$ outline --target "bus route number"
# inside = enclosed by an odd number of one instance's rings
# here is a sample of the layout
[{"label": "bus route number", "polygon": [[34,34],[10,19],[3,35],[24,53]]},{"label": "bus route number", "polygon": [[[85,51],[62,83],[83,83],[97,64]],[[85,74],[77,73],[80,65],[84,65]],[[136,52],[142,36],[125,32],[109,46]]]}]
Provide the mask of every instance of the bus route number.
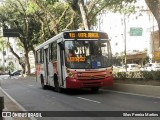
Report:
[{"label": "bus route number", "polygon": [[75,33],[69,33],[70,38],[75,38]]},{"label": "bus route number", "polygon": [[69,62],[85,62],[86,57],[68,57],[67,60]]}]

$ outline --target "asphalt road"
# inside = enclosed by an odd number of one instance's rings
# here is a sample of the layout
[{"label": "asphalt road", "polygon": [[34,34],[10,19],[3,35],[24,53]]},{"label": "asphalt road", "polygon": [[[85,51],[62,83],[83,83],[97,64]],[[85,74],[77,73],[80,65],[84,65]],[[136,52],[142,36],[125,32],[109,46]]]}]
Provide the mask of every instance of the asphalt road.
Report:
[{"label": "asphalt road", "polygon": [[[40,83],[35,80],[37,79],[29,78],[20,78],[17,76],[15,76],[8,80],[8,76],[0,76],[1,87],[14,99],[24,108],[28,111],[55,111],[55,115],[57,110],[58,111],[75,111],[68,114],[71,114],[76,115],[76,111],[131,111],[160,111],[160,98],[147,97],[138,95],[120,93],[107,90],[104,90],[100,89],[100,91],[96,93],[94,93],[87,89],[82,90],[78,90],[66,91],[63,93],[58,93],[51,89],[43,90],[41,87]],[[49,118],[51,117],[43,118],[35,118],[38,120],[83,120],[114,120],[118,118],[118,119],[125,120],[159,120],[160,118],[160,114],[159,117],[105,117],[106,112],[105,114],[100,117],[91,117],[97,112],[90,112],[91,115],[83,118],[81,116],[75,117],[59,117]],[[50,113],[54,115],[54,112]]]}]

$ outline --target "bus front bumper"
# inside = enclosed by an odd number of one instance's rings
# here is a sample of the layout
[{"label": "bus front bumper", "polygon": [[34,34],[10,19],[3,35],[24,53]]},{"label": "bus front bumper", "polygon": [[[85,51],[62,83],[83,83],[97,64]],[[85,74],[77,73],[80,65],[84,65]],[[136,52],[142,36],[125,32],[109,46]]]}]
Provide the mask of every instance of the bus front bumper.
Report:
[{"label": "bus front bumper", "polygon": [[88,80],[80,80],[68,77],[66,79],[66,88],[71,88],[75,89],[84,88],[99,87],[108,86],[113,86],[113,76],[110,76],[103,79],[97,80],[92,79]]}]

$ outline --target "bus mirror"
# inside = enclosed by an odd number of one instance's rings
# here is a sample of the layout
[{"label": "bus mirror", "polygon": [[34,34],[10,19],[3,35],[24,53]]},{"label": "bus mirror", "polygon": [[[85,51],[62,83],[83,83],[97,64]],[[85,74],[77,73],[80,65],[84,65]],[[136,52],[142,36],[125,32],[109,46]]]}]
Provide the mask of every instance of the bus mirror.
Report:
[{"label": "bus mirror", "polygon": [[65,49],[64,44],[64,42],[60,42],[59,45],[62,50],[64,50]]}]

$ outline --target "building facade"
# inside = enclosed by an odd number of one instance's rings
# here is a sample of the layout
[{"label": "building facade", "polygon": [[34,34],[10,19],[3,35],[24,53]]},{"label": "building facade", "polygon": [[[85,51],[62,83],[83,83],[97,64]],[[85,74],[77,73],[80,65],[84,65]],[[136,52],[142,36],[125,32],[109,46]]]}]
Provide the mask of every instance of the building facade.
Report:
[{"label": "building facade", "polygon": [[[4,46],[3,47],[2,51],[0,51],[0,66],[2,70],[3,68],[3,71],[8,71],[9,69],[13,71],[22,69],[17,58],[16,58],[10,50],[10,48],[6,45]],[[24,52],[17,44],[17,40],[14,38],[4,38],[2,39],[6,42],[3,43],[7,43],[8,39],[10,43],[10,44],[12,47],[15,53],[19,54],[18,55],[25,64]],[[35,66],[35,61],[34,56],[32,52],[30,52],[29,55],[29,59],[31,68],[34,68]]]},{"label": "building facade", "polygon": [[[156,31],[158,30],[158,25],[153,15],[147,6],[145,2],[145,0],[138,0],[136,4],[135,2],[135,7],[137,8],[134,13],[126,14],[115,13],[109,12],[106,11],[100,14],[102,20],[99,20],[100,19],[100,15],[98,20],[97,30],[103,31],[107,32],[111,40],[112,50],[114,56],[117,53],[123,53],[126,51],[127,56],[129,54],[131,53],[133,56],[131,57],[130,55],[128,56],[127,57],[127,61],[131,61],[135,62],[134,61],[129,59],[134,58],[134,51],[138,51],[141,53],[143,53],[147,51],[147,56],[149,56],[150,60],[150,62],[154,62],[153,55],[154,57],[154,52],[152,51],[157,51],[157,37],[155,37],[157,34],[154,32]],[[152,34],[154,33],[154,34],[154,38]],[[160,52],[159,55],[160,57]]]}]

